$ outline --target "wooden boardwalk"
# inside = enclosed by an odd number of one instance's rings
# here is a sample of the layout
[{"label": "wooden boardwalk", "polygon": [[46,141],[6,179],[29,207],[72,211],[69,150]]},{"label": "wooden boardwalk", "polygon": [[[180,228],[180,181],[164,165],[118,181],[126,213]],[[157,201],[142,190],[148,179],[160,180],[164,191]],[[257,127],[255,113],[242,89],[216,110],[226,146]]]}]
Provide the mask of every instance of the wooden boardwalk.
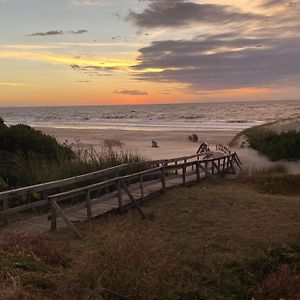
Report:
[{"label": "wooden boardwalk", "polygon": [[[223,176],[229,173],[235,173],[236,166],[240,167],[240,162],[236,153],[226,154],[215,153],[214,158],[203,159],[207,154],[202,154],[160,161],[124,165],[64,180],[25,188],[6,192],[0,194],[0,200],[3,204],[0,214],[3,223],[0,229],[0,235],[11,233],[25,233],[36,234],[50,230],[54,231],[68,226],[81,239],[81,235],[76,227],[77,223],[91,220],[93,218],[115,211],[121,212],[131,206],[136,207],[143,217],[147,218],[140,205],[145,198],[163,192],[168,188],[180,185],[187,185],[193,182],[199,182],[207,176]],[[25,196],[29,199],[28,203],[9,207],[9,202]],[[32,195],[39,192],[42,199],[38,201],[32,201]],[[132,174],[120,176],[121,170],[133,170]],[[108,174],[110,179],[103,180],[103,174],[107,178]],[[96,182],[90,183],[90,180],[96,178]],[[67,191],[60,191],[71,185]],[[137,172],[139,168],[143,170]]]}]

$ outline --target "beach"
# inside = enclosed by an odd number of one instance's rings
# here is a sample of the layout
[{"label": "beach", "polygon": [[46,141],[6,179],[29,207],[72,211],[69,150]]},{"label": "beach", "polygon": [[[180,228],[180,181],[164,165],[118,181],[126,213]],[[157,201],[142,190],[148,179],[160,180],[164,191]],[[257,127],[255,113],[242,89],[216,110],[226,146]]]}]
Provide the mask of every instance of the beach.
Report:
[{"label": "beach", "polygon": [[[75,143],[86,149],[93,148],[97,151],[101,151],[107,142],[120,142],[122,146],[112,146],[117,150],[121,149],[133,153],[139,154],[145,158],[150,160],[161,159],[168,159],[178,157],[187,156],[195,154],[199,146],[203,142],[207,142],[213,151],[216,144],[221,144],[228,145],[233,138],[238,132],[236,131],[213,131],[209,130],[189,131],[168,131],[161,130],[157,131],[139,130],[96,129],[57,128],[49,127],[39,128],[45,133],[53,136],[61,143],[67,142],[68,144]],[[273,167],[277,165],[284,165],[290,173],[300,174],[300,162],[289,162],[285,161],[273,162],[263,156],[258,154],[255,150],[247,148],[233,148],[239,156],[243,164],[243,169],[252,172],[259,169],[265,169]],[[190,134],[198,134],[199,141],[195,143],[190,141],[188,138]],[[152,148],[152,140],[158,140],[159,148]]]},{"label": "beach", "polygon": [[[122,143],[122,148],[131,152],[137,153],[149,159],[164,159],[195,154],[199,146],[203,141],[213,146],[216,144],[221,143],[228,144],[237,132],[233,131],[177,131],[162,131],[126,130],[98,129],[85,129],[63,128],[50,128],[44,127],[39,129],[48,134],[54,136],[61,144],[67,140],[68,143],[78,143],[88,148],[92,147],[99,151],[108,141],[117,141]],[[197,134],[199,138],[199,141],[195,143],[190,141],[188,138],[192,134]],[[153,139],[158,141],[159,148],[152,148],[152,141]]]}]

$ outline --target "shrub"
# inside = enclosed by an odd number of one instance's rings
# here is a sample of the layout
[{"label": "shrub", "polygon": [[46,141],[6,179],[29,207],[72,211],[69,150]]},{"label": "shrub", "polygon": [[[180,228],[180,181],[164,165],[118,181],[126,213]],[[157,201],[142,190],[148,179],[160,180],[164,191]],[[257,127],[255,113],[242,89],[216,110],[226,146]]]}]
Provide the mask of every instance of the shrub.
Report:
[{"label": "shrub", "polygon": [[112,150],[111,144],[98,153],[92,148],[87,149],[78,142],[74,144],[63,143],[59,144],[55,138],[45,134],[26,125],[6,126],[0,117],[0,191],[10,188],[19,187],[51,181],[79,175],[115,166],[121,164],[136,162],[144,159],[140,156],[123,150],[117,151]]},{"label": "shrub", "polygon": [[9,127],[5,126],[6,125],[0,121],[0,138],[1,142],[0,147],[0,151],[5,151],[10,153],[17,154],[26,159],[35,158],[39,159],[52,160],[69,159],[74,158],[74,153],[70,147],[66,145],[60,145],[54,137],[47,135],[43,133],[39,130],[34,129],[29,126],[21,124]]},{"label": "shrub", "polygon": [[300,133],[293,130],[287,132],[277,133],[266,129],[262,129],[254,134],[249,134],[248,137],[250,147],[256,150],[262,154],[266,156],[273,161],[277,161],[282,159],[289,160],[296,160],[300,159]]}]

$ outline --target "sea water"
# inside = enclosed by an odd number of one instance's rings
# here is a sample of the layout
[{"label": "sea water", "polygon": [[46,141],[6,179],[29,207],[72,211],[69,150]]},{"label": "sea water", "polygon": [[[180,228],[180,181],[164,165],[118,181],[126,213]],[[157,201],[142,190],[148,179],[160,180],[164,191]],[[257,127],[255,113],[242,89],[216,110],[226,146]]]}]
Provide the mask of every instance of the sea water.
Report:
[{"label": "sea water", "polygon": [[36,127],[103,129],[150,130],[200,130],[239,131],[249,127],[284,118],[295,118],[300,116],[300,101],[263,101],[257,102],[205,103],[150,105],[105,106],[32,107],[4,107],[0,108],[0,117],[2,117],[7,125],[13,125],[21,123]]}]

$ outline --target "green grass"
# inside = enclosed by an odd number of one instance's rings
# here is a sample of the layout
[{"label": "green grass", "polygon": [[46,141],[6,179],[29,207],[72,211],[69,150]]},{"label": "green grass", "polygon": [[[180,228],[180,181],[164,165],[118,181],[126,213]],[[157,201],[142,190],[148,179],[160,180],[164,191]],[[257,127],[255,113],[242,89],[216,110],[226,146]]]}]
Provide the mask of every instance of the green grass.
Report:
[{"label": "green grass", "polygon": [[238,146],[239,139],[245,136],[248,143],[251,148],[266,156],[272,161],[287,160],[295,161],[300,159],[300,132],[293,130],[285,131],[281,132],[277,132],[271,129],[270,130],[270,126],[280,122],[278,121],[246,129],[235,136],[233,140],[231,141],[230,146]]},{"label": "green grass", "polygon": [[260,153],[268,157],[271,161],[286,160],[300,160],[300,132],[294,131],[293,130],[285,132],[279,133],[274,132],[270,130],[262,130],[254,134],[249,134],[247,135],[250,147],[256,150]]},{"label": "green grass", "polygon": [[[142,208],[153,217],[147,220],[142,220],[135,208],[122,215],[110,216],[94,220],[91,227],[86,224],[78,225],[85,241],[74,240],[68,229],[57,234],[32,237],[10,235],[0,240],[0,288],[5,299],[189,299],[244,299],[297,299],[297,293],[300,289],[299,273],[300,267],[299,223],[300,205],[299,197],[292,193],[283,195],[258,189],[256,184],[242,179],[227,181],[220,179],[212,179],[190,188],[175,188],[156,198],[145,203]],[[24,268],[16,267],[15,262],[25,258]],[[292,180],[288,177],[281,182]]]},{"label": "green grass", "polygon": [[71,160],[62,160],[57,162],[49,161],[44,161],[42,162],[34,160],[28,160],[23,163],[18,170],[19,186],[25,186],[45,182],[67,178],[84,174],[123,164],[136,162],[144,160],[146,159],[137,154],[122,150],[118,151],[110,148],[103,148],[100,152],[96,152],[92,149],[86,150],[85,154],[76,155],[76,158]]},{"label": "green grass", "polygon": [[6,126],[0,117],[0,191],[62,179],[69,177],[76,176],[122,164],[136,162],[146,159],[137,154],[129,152],[121,148],[116,150],[111,149],[114,146],[122,146],[120,142],[113,140],[107,140],[106,146],[100,152],[96,152],[93,148],[87,149],[79,143],[71,144],[64,143],[60,145],[54,137],[45,134],[26,125]]}]

